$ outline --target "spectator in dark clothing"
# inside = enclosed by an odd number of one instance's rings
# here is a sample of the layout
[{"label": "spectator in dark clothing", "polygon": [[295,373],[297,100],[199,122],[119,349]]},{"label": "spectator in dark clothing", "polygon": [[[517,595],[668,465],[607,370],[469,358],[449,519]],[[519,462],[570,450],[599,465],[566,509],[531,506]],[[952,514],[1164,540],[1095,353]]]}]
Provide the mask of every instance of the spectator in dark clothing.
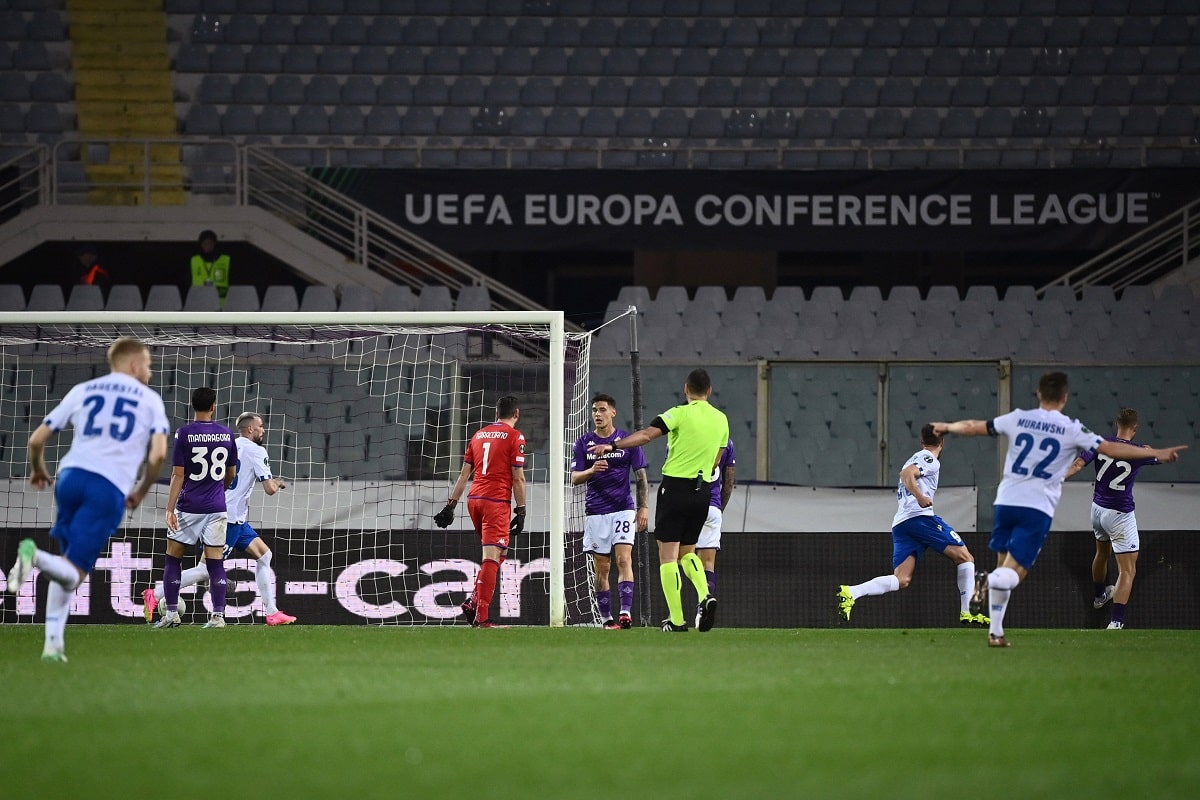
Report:
[{"label": "spectator in dark clothing", "polygon": [[111,283],[110,275],[101,265],[98,258],[99,254],[97,246],[91,243],[83,243],[76,250],[77,259],[76,278],[76,283],[99,286],[103,289],[107,289]]}]

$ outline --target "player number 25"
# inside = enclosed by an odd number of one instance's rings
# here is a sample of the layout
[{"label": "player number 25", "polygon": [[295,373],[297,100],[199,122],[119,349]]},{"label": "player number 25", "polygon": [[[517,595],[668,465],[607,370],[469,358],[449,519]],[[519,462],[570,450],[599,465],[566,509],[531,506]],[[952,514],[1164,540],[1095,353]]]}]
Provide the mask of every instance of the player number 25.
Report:
[{"label": "player number 25", "polygon": [[[111,416],[113,421],[108,430],[110,436],[119,441],[125,441],[132,435],[136,421],[135,410],[138,404],[136,400],[124,397],[120,397],[115,400]],[[88,410],[83,430],[84,435],[90,437],[101,436],[104,432],[104,428],[97,423],[97,418],[104,407],[106,398],[102,395],[92,395],[85,398],[83,404]]]}]

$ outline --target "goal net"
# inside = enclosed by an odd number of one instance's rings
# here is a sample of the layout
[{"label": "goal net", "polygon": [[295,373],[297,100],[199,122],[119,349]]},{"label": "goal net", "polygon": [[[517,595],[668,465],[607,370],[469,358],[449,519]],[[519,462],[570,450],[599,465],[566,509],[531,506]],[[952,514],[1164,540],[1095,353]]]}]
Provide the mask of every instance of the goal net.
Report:
[{"label": "goal net", "polygon": [[[589,338],[564,332],[561,312],[262,314],[106,313],[0,315],[0,463],[5,515],[0,571],[12,565],[19,539],[30,535],[52,552],[53,493],[29,487],[26,444],[29,434],[73,385],[107,373],[106,349],[118,335],[136,336],[152,347],[154,375],[150,385],[162,395],[174,430],[191,419],[190,392],[203,385],[217,390],[217,419],[230,427],[245,410],[262,416],[271,468],[288,486],[270,498],[260,490],[252,492],[249,522],[271,548],[277,605],[304,623],[463,624],[459,606],[470,593],[482,554],[463,502],[448,530],[432,523],[462,465],[467,439],[493,419],[496,400],[511,393],[521,401],[520,429],[527,439],[527,521],[501,568],[492,618],[511,624],[595,624],[586,561],[581,552],[582,494],[569,488],[569,451],[588,424]],[[94,572],[77,593],[71,621],[115,622],[142,616],[141,591],[162,577],[169,456],[158,485],[109,542]],[[227,620],[231,623],[261,623],[262,609],[250,556],[235,551],[225,563],[229,577]],[[35,594],[46,583],[28,580],[17,595],[3,596],[0,622],[40,620]],[[53,474],[71,442],[70,427],[53,438],[45,455]],[[211,608],[205,586],[183,590],[190,615]]]}]

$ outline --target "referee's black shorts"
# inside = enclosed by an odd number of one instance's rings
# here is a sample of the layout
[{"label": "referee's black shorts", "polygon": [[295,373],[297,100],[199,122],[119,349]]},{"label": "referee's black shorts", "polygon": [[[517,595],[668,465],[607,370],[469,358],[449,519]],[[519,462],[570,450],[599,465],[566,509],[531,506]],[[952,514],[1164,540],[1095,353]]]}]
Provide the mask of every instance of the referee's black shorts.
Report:
[{"label": "referee's black shorts", "polygon": [[655,538],[661,542],[677,542],[683,545],[695,545],[706,521],[711,495],[711,484],[697,478],[687,479],[663,476],[658,492],[655,522]]}]

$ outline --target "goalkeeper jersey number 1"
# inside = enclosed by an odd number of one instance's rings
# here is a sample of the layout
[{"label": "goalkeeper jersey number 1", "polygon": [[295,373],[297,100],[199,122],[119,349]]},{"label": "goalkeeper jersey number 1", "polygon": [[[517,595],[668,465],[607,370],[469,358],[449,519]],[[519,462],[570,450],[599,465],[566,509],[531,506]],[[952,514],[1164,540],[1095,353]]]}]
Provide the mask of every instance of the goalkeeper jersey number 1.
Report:
[{"label": "goalkeeper jersey number 1", "polygon": [[505,422],[496,422],[483,427],[471,438],[464,460],[473,466],[472,484],[468,495],[468,499],[485,499],[509,503],[512,492],[512,468],[524,466],[526,441],[523,435]]}]

